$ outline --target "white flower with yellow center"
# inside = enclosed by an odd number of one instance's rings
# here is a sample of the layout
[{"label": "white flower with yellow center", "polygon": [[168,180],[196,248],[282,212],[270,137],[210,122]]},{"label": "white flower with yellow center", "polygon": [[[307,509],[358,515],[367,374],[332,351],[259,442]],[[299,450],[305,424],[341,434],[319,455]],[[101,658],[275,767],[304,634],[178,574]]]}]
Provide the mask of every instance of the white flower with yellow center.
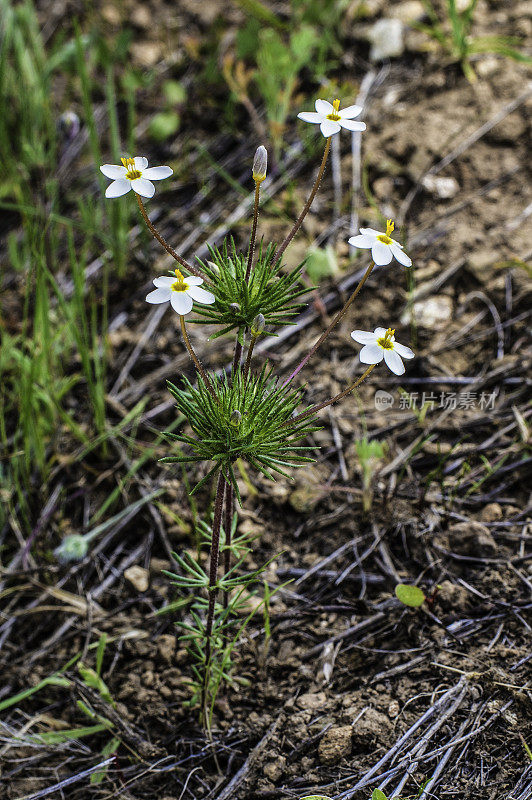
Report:
[{"label": "white flower with yellow center", "polygon": [[352,237],[347,241],[356,248],[371,249],[373,262],[378,266],[389,264],[394,256],[399,263],[407,267],[412,266],[412,261],[404,251],[402,245],[398,242],[390,237],[395,227],[392,220],[387,220],[386,232],[382,233],[371,228],[360,228],[360,234]]},{"label": "white flower with yellow center", "polygon": [[378,364],[384,359],[385,363],[395,375],[404,375],[405,369],[402,358],[410,359],[415,357],[414,352],[409,348],[395,341],[395,330],[378,327],[372,332],[356,330],[351,333],[351,337],[357,342],[364,345],[359,354],[360,361],[365,364]]},{"label": "white flower with yellow center", "polygon": [[362,112],[362,107],[355,105],[350,106],[344,109],[339,109],[340,102],[337,98],[333,104],[319,98],[315,103],[316,112],[302,112],[298,114],[298,118],[309,123],[320,124],[320,128],[323,136],[327,138],[337,133],[343,128],[352,131],[356,131],[360,132],[366,130],[365,123],[353,120]]},{"label": "white flower with yellow center", "polygon": [[201,288],[202,278],[195,276],[184,277],[179,269],[175,269],[175,276],[162,276],[153,280],[156,289],[147,295],[146,301],[152,304],[157,304],[170,301],[173,308],[178,314],[184,316],[192,310],[194,300],[203,304],[211,304],[215,302],[215,296],[210,292]]},{"label": "white flower with yellow center", "polygon": [[124,195],[132,190],[143,197],[152,198],[155,192],[155,187],[151,181],[163,179],[172,176],[173,170],[168,166],[161,166],[148,168],[148,160],[144,157],[137,157],[133,158],[121,158],[122,165],[116,165],[106,164],[100,167],[101,172],[108,178],[114,180],[107,188],[105,195],[108,198],[115,198]]}]

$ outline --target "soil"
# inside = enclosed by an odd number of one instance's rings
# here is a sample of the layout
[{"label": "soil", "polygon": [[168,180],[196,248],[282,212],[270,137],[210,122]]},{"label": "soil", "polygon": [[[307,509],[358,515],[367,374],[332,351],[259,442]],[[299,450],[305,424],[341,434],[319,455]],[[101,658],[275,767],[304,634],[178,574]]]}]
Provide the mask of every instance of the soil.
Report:
[{"label": "soil", "polygon": [[[349,332],[389,321],[417,353],[401,379],[381,369],[373,382],[320,415],[324,428],[313,436],[316,464],[275,485],[253,476],[254,492],[242,479],[239,530],[261,533],[247,567],[264,563],[280,552],[266,573],[271,587],[282,586],[271,600],[271,638],[266,641],[262,616],[253,617],[236,657],[233,683],[218,695],[210,738],[200,727],[191,700],[189,659],[174,626],[187,612],[157,613],[179,596],[162,571],[173,568],[168,551],[193,549],[191,508],[180,472],[158,462],[163,445],[124,488],[117,512],[145,492],[161,487],[166,511],[144,509],[131,520],[109,529],[79,566],[59,566],[50,554],[65,534],[83,531],[85,501],[93,510],[106,499],[129,467],[124,450],[78,459],[67,433],[56,442],[58,464],[51,481],[64,483],[66,499],[37,534],[32,547],[33,565],[4,573],[0,701],[49,677],[78,653],[94,667],[94,644],[104,632],[108,638],[102,674],[116,705],[113,711],[68,668],[69,688],[49,685],[4,712],[0,785],[8,800],[49,796],[71,800],[120,797],[142,800],[275,800],[316,794],[366,800],[377,785],[389,796],[474,800],[525,800],[532,797],[532,688],[530,683],[532,604],[529,383],[531,356],[526,337],[532,291],[524,263],[530,260],[529,138],[532,103],[529,66],[484,55],[478,61],[479,80],[473,85],[441,53],[410,50],[381,69],[367,63],[367,44],[348,34],[334,80],[353,89],[370,68],[379,76],[366,102],[363,165],[372,196],[359,195],[359,219],[379,228],[380,213],[398,220],[414,262],[414,285],[409,293],[402,268],[382,268],[373,274],[352,314],[334,331],[304,374],[307,401],[319,402],[342,390],[359,369]],[[219,84],[203,117],[199,109],[208,101],[198,62],[219,26],[231,31],[242,24],[242,11],[232,7],[222,25],[216,3],[171,5],[102,4],[93,15],[113,36],[127,16],[134,28],[133,58],[138,65],[161,65],[161,75],[142,97],[142,115],[152,117],[161,80],[188,56],[190,93],[178,137],[163,149],[159,163],[175,162],[183,152],[185,164],[167,204],[149,206],[163,233],[187,258],[198,252],[243,198],[212,168],[198,178],[193,143],[197,137],[237,183],[249,189],[249,166],[259,139],[241,108],[235,130],[217,118],[217,108],[228,100]],[[127,279],[112,282],[110,411],[118,421],[149,391],[136,436],[147,444],[173,421],[173,409],[164,381],[191,369],[171,315],[166,313],[148,342],[143,296],[152,276],[168,265],[149,238],[137,237],[130,251]],[[330,170],[299,238],[285,256],[293,267],[314,241],[335,241],[341,272],[323,284],[291,335],[269,343],[262,351],[283,375],[289,374],[323,329],[323,323],[347,296],[341,285],[365,263],[347,264],[352,161],[349,135],[341,138],[342,214],[337,230],[331,225],[334,189]],[[261,236],[279,237],[305,200],[319,162],[316,154],[300,157],[295,183],[284,184],[260,215]],[[479,2],[483,29],[528,32],[530,3]],[[372,482],[371,511],[362,512],[361,472],[354,445],[365,434],[384,443],[387,452]],[[94,724],[78,708],[80,699],[111,721],[114,729],[60,743],[37,743],[30,736]],[[201,359],[217,368],[231,361],[230,343],[197,326],[190,335]],[[420,609],[405,608],[393,594],[397,583],[417,583],[429,598]],[[72,6],[40,2],[52,33]],[[65,186],[65,201],[87,178],[82,154]],[[318,89],[301,81],[301,107],[307,108]],[[418,412],[423,393],[434,395],[435,405],[424,418]],[[400,389],[417,393],[418,409],[404,407]],[[392,395],[391,407],[376,407],[377,388]],[[244,248],[246,228],[239,220],[230,230]],[[5,308],[15,310],[18,286],[6,290]],[[115,391],[113,387],[136,346],[140,350]],[[285,135],[296,143],[301,130],[291,118]],[[441,408],[440,397],[455,392],[456,408]],[[111,736],[121,739],[115,756],[104,755]],[[371,2],[367,23],[379,15],[384,4]],[[206,490],[196,499],[201,512],[212,500]],[[101,783],[89,777],[109,758]],[[153,148],[141,131],[139,145]],[[177,30],[179,53],[171,48]]]}]

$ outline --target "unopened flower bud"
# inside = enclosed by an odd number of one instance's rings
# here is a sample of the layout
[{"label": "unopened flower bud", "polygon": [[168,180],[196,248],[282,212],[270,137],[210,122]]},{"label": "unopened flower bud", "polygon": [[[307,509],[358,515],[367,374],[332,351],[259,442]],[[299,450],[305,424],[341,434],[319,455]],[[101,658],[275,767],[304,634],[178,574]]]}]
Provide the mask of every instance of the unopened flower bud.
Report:
[{"label": "unopened flower bud", "polygon": [[76,138],[80,130],[81,125],[79,117],[75,112],[69,110],[66,111],[59,117],[58,124],[59,129],[66,139],[71,141]]},{"label": "unopened flower bud", "polygon": [[265,326],[265,318],[263,314],[259,312],[254,319],[250,327],[251,336],[255,337],[259,336],[264,330]]},{"label": "unopened flower bud", "polygon": [[236,409],[232,411],[230,419],[231,425],[235,426],[233,427],[238,427],[242,418],[242,414]]},{"label": "unopened flower bud", "polygon": [[267,172],[267,151],[265,147],[261,145],[257,149],[254,157],[252,174],[254,182],[259,183],[265,180]]},{"label": "unopened flower bud", "polygon": [[59,561],[64,564],[71,562],[81,561],[86,555],[88,551],[89,543],[84,535],[74,534],[65,538],[61,545],[54,550],[54,554]]},{"label": "unopened flower bud", "polygon": [[240,304],[236,303],[231,303],[229,306],[230,309],[236,314],[240,313],[241,309],[241,308]]}]

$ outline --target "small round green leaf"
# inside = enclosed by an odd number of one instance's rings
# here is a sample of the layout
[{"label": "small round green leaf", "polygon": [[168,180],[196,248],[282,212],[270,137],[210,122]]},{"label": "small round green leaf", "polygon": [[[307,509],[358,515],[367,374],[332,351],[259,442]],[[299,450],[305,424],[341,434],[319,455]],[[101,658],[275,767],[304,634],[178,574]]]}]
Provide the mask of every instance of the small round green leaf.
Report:
[{"label": "small round green leaf", "polygon": [[163,85],[163,92],[169,104],[173,105],[177,105],[184,102],[186,99],[186,91],[182,84],[173,80],[167,80]]},{"label": "small round green leaf", "polygon": [[166,111],[158,113],[154,116],[149,125],[149,133],[152,138],[158,141],[163,141],[172,137],[178,131],[180,124],[180,117],[178,113],[173,111]]},{"label": "small round green leaf", "polygon": [[300,799],[303,800],[331,800],[331,798],[327,796],[319,795],[313,795],[309,796],[306,796]]},{"label": "small round green leaf", "polygon": [[[386,796],[380,789],[376,788],[373,792],[371,798],[371,800],[387,800]],[[408,587],[406,588],[410,588],[412,587]]]},{"label": "small round green leaf", "polygon": [[[404,605],[415,608],[420,607],[426,599],[424,593],[419,587],[410,585],[398,584],[395,588],[395,593],[397,597]],[[381,795],[384,796],[381,791]]]}]

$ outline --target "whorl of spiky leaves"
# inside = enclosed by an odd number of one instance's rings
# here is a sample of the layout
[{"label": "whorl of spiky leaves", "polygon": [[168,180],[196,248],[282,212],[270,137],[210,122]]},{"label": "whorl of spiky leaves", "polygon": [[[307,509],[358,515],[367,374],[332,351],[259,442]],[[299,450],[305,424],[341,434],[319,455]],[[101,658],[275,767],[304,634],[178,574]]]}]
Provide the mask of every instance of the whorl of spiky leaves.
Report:
[{"label": "whorl of spiky leaves", "polygon": [[[233,330],[249,328],[256,316],[260,313],[264,316],[266,326],[273,326],[293,324],[290,319],[303,308],[304,304],[295,301],[311,290],[301,284],[301,266],[288,273],[281,273],[282,261],[272,262],[276,245],[270,244],[265,247],[260,245],[257,259],[246,284],[245,278],[247,263],[247,255],[238,252],[232,239],[226,239],[221,250],[217,248],[209,247],[210,261],[204,262],[198,259],[202,271],[209,279],[209,289],[216,298],[214,304],[207,306],[195,305],[194,309],[201,319],[194,319],[190,321],[223,326],[212,338],[216,338]],[[275,335],[266,331],[265,335]]]},{"label": "whorl of spiky leaves", "polygon": [[195,438],[184,434],[166,434],[170,437],[190,447],[192,456],[173,456],[162,458],[164,462],[191,462],[214,461],[215,465],[195,487],[194,492],[214,474],[221,469],[227,481],[231,483],[240,501],[233,465],[237,458],[242,458],[268,478],[275,481],[273,472],[289,477],[282,467],[300,467],[314,460],[302,454],[310,449],[297,443],[306,435],[318,429],[314,416],[286,426],[301,401],[301,390],[280,385],[277,379],[272,377],[272,370],[264,367],[259,374],[244,377],[239,370],[230,381],[225,373],[222,377],[210,376],[215,398],[210,393],[200,377],[195,387],[185,378],[183,388],[168,384],[179,411],[187,417]]}]

